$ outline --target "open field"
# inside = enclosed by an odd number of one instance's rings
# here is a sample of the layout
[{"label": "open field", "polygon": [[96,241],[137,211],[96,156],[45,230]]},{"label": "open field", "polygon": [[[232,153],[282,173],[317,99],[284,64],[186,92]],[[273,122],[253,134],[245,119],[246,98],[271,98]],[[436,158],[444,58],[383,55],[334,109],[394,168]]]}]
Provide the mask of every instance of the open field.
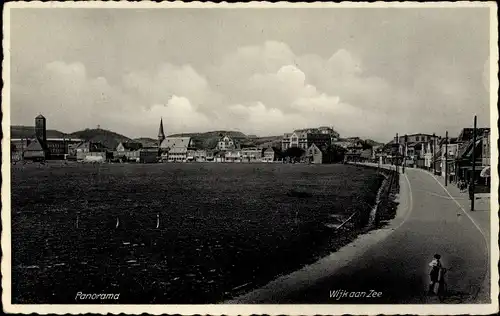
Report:
[{"label": "open field", "polygon": [[[334,215],[348,215],[359,209],[367,214],[374,202],[382,177],[373,169],[347,165],[226,164],[209,163],[136,165],[118,164],[89,165],[52,163],[45,166],[29,165],[12,167],[12,303],[75,303],[75,293],[120,293],[120,303],[215,303],[262,285],[279,275],[291,272],[337,249],[353,239],[358,232],[344,230],[337,233],[326,225]],[[161,225],[156,229],[158,214]],[[304,192],[297,196],[289,192]],[[117,217],[120,223],[116,229]]]}]

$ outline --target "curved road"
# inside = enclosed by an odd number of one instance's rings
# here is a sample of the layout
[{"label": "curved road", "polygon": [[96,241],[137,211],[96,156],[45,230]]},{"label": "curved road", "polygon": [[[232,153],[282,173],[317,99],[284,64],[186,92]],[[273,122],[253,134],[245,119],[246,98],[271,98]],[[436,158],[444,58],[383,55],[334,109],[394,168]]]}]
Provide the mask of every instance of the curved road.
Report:
[{"label": "curved road", "polygon": [[[489,251],[486,236],[467,214],[449,194],[441,184],[429,172],[413,169],[406,169],[406,174],[401,174],[400,180],[401,188],[397,218],[391,223],[391,233],[345,264],[327,275],[295,290],[288,289],[284,292],[278,289],[271,295],[261,296],[257,299],[243,299],[248,303],[312,303],[319,304],[330,303],[347,304],[434,303],[440,303],[436,298],[425,295],[428,285],[428,265],[435,253],[441,254],[444,267],[451,268],[447,275],[448,290],[449,295],[443,303],[488,303],[479,297],[489,298],[489,283],[484,281],[488,277],[489,263]],[[379,293],[377,298],[343,298],[330,297],[336,290],[368,293],[372,290]]]}]

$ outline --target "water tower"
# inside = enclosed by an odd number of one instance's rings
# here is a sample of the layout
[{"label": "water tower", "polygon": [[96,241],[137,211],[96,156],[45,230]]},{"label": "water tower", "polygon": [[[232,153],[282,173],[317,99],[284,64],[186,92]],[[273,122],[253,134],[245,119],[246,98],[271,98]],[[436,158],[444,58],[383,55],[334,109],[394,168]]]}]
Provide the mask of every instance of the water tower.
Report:
[{"label": "water tower", "polygon": [[43,115],[39,114],[35,119],[35,136],[45,144],[47,140],[46,133],[46,119]]}]

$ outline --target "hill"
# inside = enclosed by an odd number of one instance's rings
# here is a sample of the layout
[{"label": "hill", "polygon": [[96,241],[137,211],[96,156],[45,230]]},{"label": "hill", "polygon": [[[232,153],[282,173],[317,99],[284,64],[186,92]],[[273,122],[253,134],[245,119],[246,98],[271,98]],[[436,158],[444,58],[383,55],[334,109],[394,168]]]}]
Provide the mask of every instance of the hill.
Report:
[{"label": "hill", "polygon": [[247,137],[244,133],[237,131],[224,131],[220,130],[222,131],[213,131],[201,133],[183,133],[168,135],[170,137],[199,137],[203,138],[216,137],[220,137],[220,135],[227,135],[232,138],[235,139],[240,139],[247,138]]},{"label": "hill", "polygon": [[369,139],[367,139],[366,138],[365,143],[373,147],[382,146],[385,144]]},{"label": "hill", "polygon": [[256,146],[267,147],[277,147],[281,148],[282,136],[268,136],[264,137],[259,137],[255,139],[252,140],[253,142]]},{"label": "hill", "polygon": [[142,138],[137,138],[133,139],[134,142],[138,142],[142,144],[143,147],[154,147],[158,146],[158,140],[156,139],[151,138],[147,137],[140,137]]},{"label": "hill", "polygon": [[[34,136],[35,132],[35,128],[36,127],[32,126],[13,125],[10,129],[11,134],[11,138],[30,138]],[[48,139],[49,138],[61,138],[68,134],[66,134],[60,131],[56,130],[48,130],[46,131]]]},{"label": "hill", "polygon": [[75,132],[69,135],[72,137],[84,139],[86,141],[99,142],[109,149],[114,150],[120,142],[132,141],[127,137],[117,133],[108,130],[102,129],[86,129],[84,130]]},{"label": "hill", "polygon": [[221,135],[227,135],[233,139],[241,143],[246,143],[247,136],[244,133],[236,131],[209,131],[211,132],[199,133],[183,133],[168,135],[168,137],[192,137],[195,148],[206,149],[212,149],[216,147],[219,139]]}]

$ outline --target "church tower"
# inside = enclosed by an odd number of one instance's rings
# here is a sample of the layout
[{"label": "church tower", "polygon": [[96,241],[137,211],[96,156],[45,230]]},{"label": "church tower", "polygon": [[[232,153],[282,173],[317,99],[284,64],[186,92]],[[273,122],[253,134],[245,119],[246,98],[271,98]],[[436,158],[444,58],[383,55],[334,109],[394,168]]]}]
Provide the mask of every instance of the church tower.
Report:
[{"label": "church tower", "polygon": [[40,114],[35,119],[35,136],[45,144],[47,139],[46,136],[46,121],[45,117]]},{"label": "church tower", "polygon": [[165,136],[163,126],[162,117],[161,119],[159,128],[158,137],[158,147],[160,148],[162,142],[165,138]]}]

